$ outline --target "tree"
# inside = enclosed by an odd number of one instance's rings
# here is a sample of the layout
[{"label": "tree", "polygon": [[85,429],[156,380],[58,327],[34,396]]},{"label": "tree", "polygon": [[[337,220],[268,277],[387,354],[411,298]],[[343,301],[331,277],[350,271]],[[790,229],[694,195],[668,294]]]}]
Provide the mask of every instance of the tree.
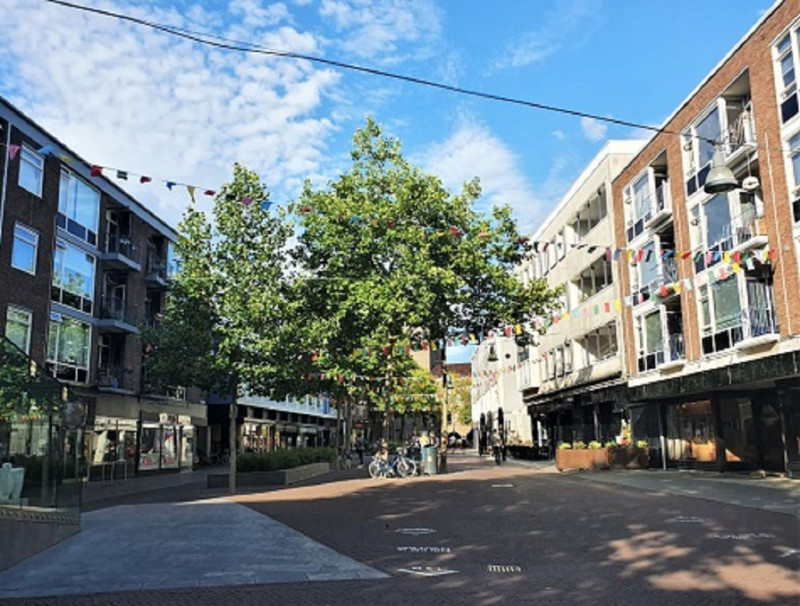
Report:
[{"label": "tree", "polygon": [[145,333],[146,342],[155,351],[146,362],[147,373],[171,385],[189,385],[230,396],[230,490],[235,492],[236,446],[236,403],[240,386],[257,395],[268,395],[284,363],[281,348],[287,328],[287,310],[292,304],[286,261],[286,244],[292,228],[282,212],[269,213],[269,192],[254,172],[235,163],[232,182],[222,186],[215,197],[211,222],[202,211],[190,206],[181,221],[175,248],[181,267],[172,281],[163,320],[159,328]]},{"label": "tree", "polygon": [[[384,136],[379,125],[369,118],[364,128],[355,133],[351,169],[323,189],[315,190],[308,181],[298,201],[290,207],[301,227],[295,257],[303,272],[302,290],[308,326],[314,326],[307,336],[340,368],[345,368],[354,351],[370,351],[369,367],[390,384],[407,363],[409,346],[454,335],[484,335],[493,327],[524,322],[551,309],[557,295],[542,280],[523,285],[512,272],[527,251],[526,240],[519,235],[509,207],[494,208],[489,218],[474,209],[481,192],[477,178],[465,184],[459,194],[449,194],[438,178],[410,165],[403,156],[399,140]],[[382,399],[384,411],[390,407],[387,393]]]}]

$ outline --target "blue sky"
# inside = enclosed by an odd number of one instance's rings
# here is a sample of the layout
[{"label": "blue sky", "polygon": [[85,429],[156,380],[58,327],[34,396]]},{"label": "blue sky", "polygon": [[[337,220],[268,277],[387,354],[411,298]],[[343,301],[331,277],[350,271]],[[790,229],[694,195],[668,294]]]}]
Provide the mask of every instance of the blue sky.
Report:
[{"label": "blue sky", "polygon": [[[526,232],[544,218],[607,138],[646,137],[643,131],[476,98],[301,61],[215,50],[138,26],[36,0],[2,0],[0,10],[6,43],[0,49],[0,92],[91,163],[213,189],[230,177],[232,162],[239,161],[259,172],[278,204],[292,200],[306,177],[321,186],[346,168],[353,133],[370,114],[402,141],[407,158],[439,176],[453,192],[475,175],[485,187],[481,207],[508,202]],[[73,0],[79,4],[128,14],[138,18],[265,46],[357,64],[456,86],[658,126],[771,5],[769,0],[672,0],[668,2],[605,0],[297,0]],[[129,182],[124,186],[174,226],[189,201],[184,190],[171,193],[157,181],[147,185]]]}]

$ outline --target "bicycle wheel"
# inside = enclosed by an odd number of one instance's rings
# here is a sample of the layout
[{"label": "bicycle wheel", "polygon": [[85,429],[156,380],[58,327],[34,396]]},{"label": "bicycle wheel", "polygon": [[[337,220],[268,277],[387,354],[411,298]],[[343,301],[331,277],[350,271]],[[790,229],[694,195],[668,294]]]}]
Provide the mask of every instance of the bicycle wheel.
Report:
[{"label": "bicycle wheel", "polygon": [[412,476],[417,475],[417,465],[412,459],[408,458],[404,458],[403,463],[403,467],[407,473],[401,477],[408,477]]},{"label": "bicycle wheel", "polygon": [[374,479],[378,478],[382,476],[382,467],[380,462],[378,459],[374,459],[370,464],[368,469],[370,477]]}]

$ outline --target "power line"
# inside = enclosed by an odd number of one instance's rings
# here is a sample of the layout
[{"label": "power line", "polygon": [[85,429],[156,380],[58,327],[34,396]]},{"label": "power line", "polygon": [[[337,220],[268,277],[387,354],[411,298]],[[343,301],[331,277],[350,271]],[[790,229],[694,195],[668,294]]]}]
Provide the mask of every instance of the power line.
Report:
[{"label": "power line", "polygon": [[579,117],[588,118],[607,123],[660,133],[679,135],[682,134],[662,128],[585,112],[487,92],[464,88],[434,81],[325,58],[282,50],[270,49],[252,43],[233,40],[201,32],[170,26],[107,10],[85,6],[62,0],[44,0],[50,3],[129,22],[206,45],[226,50],[303,60],[348,70],[379,76],[465,95]]}]

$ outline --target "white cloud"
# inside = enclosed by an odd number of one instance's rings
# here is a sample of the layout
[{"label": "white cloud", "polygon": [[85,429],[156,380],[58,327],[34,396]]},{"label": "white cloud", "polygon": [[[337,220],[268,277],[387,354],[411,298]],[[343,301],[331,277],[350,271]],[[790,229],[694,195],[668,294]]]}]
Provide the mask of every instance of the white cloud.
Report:
[{"label": "white cloud", "polygon": [[583,116],[580,122],[584,136],[591,141],[596,142],[605,139],[608,126],[607,124],[599,121],[594,118]]},{"label": "white cloud", "polygon": [[562,141],[566,139],[566,136],[564,132],[560,130],[555,130],[551,132],[553,133],[552,134],[557,140]]},{"label": "white cloud", "polygon": [[[70,9],[22,0],[6,0],[0,7],[0,20],[5,26],[6,42],[0,49],[0,75],[7,98],[89,162],[210,189],[229,179],[234,160],[256,169],[281,202],[294,193],[285,190],[287,184],[298,185],[306,176],[320,173],[320,166],[326,161],[327,141],[339,128],[323,112],[329,93],[337,87],[342,75],[330,69],[318,69],[307,62],[215,50],[131,24]],[[244,21],[222,31],[228,34],[251,20],[248,37],[264,45],[310,53],[318,48],[315,37],[286,25],[271,27],[290,18],[284,4],[265,6],[256,0],[231,0],[231,13],[244,13]],[[156,181],[148,185],[121,182],[131,193],[174,226],[189,200],[183,187],[171,193]],[[196,30],[201,29],[171,8],[132,7],[126,2],[109,0],[96,4],[101,8],[134,14],[142,18]],[[206,28],[222,28],[228,18],[223,6],[217,14],[195,5],[185,11]]]},{"label": "white cloud", "polygon": [[511,149],[485,126],[462,119],[461,124],[447,140],[433,144],[417,157],[412,157],[412,162],[439,176],[446,188],[452,192],[458,192],[464,183],[476,176],[480,178],[483,194],[479,206],[486,213],[491,206],[508,204],[513,209],[522,232],[529,232],[542,221],[569,184],[563,177],[564,163],[557,160],[546,180],[539,187],[534,187],[522,172],[519,159]]},{"label": "white cloud", "polygon": [[[536,21],[541,23],[540,27],[523,35],[509,43],[502,52],[502,56],[493,62],[493,68],[498,70],[510,68],[520,68],[541,61],[564,48],[576,49],[585,44],[601,17],[596,0],[567,0],[558,2],[555,9]],[[536,10],[534,4],[530,10]]]},{"label": "white cloud", "polygon": [[[380,2],[369,0],[322,0],[319,11],[320,16],[334,28],[338,35],[329,41],[330,47],[343,50],[356,57],[369,59],[384,64],[396,64],[408,57],[418,59],[430,57],[441,30],[441,12],[432,0],[417,0],[410,2],[403,0],[387,0]],[[404,46],[411,42],[411,52]]]}]

